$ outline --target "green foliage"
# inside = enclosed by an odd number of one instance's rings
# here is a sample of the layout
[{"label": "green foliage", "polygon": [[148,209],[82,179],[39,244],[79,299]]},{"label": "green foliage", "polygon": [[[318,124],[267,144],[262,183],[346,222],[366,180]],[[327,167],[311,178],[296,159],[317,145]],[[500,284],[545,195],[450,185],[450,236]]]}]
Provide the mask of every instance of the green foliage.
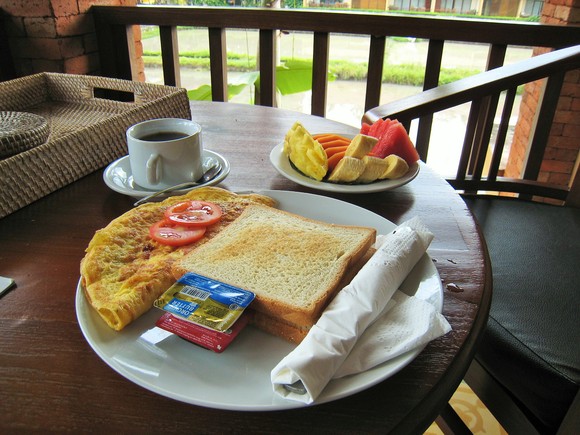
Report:
[{"label": "green foliage", "polygon": [[361,63],[353,62],[345,60],[331,60],[329,63],[329,70],[337,79],[342,80],[365,80],[367,72],[367,63]]},{"label": "green foliage", "polygon": [[401,64],[399,65],[385,65],[383,72],[383,82],[404,85],[415,85],[422,84],[424,79],[424,71],[422,66],[411,64]]},{"label": "green foliage", "polygon": [[200,101],[212,101],[211,86],[206,84],[192,90],[188,90],[187,93],[189,100]]},{"label": "green foliage", "polygon": [[451,68],[453,69],[445,68],[441,68],[440,75],[439,84],[445,84],[453,82],[482,72],[480,69],[460,68]]},{"label": "green foliage", "polygon": [[[282,65],[278,67],[277,73],[279,90],[284,95],[307,90],[311,88],[312,63],[310,59],[281,58]],[[417,64],[399,64],[395,65],[385,64],[383,74],[383,82],[397,84],[417,86],[422,86],[424,78],[424,66]],[[358,63],[345,60],[330,60],[329,65],[329,80],[365,80],[367,72],[367,62]],[[209,70],[209,52],[205,51],[180,53],[180,64],[185,67],[205,70]],[[255,57],[232,53],[228,53],[227,65],[229,70],[240,72],[251,72],[257,69]],[[482,72],[478,69],[458,68],[442,68],[440,74],[440,84],[448,83]],[[146,65],[161,65],[161,53],[148,51],[142,56]]]},{"label": "green foliage", "polygon": [[[230,100],[235,96],[239,94],[249,86],[253,85],[257,80],[259,76],[259,72],[252,72],[243,74],[236,78],[234,82],[228,84],[228,99]],[[203,101],[212,101],[211,86],[206,84],[187,92],[188,97],[190,100]]]},{"label": "green foliage", "polygon": [[277,67],[276,74],[276,86],[282,95],[286,95],[303,92],[310,90],[312,86],[312,62],[304,59],[285,60],[282,66]]}]

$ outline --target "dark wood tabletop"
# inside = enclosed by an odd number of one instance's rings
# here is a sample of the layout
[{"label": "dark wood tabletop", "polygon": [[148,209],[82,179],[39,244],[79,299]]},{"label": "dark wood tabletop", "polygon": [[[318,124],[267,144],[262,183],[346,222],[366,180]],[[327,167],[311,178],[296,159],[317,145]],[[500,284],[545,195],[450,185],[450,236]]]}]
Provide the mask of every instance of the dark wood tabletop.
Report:
[{"label": "dark wood tabletop", "polygon": [[6,433],[36,430],[90,432],[280,433],[421,433],[434,420],[461,380],[470,362],[487,318],[491,296],[491,273],[484,242],[472,217],[461,197],[436,173],[423,164],[417,178],[408,184],[390,191],[367,194],[324,193],[300,186],[279,175],[268,159],[270,150],[281,141],[294,121],[299,120],[312,132],[357,133],[355,128],[325,119],[294,112],[257,106],[201,102],[192,104],[192,118],[202,125],[204,146],[223,155],[231,163],[231,173],[219,186],[235,191],[267,189],[307,192],[333,197],[371,210],[397,224],[418,215],[436,236],[428,251],[445,287],[443,312],[453,328],[452,332],[432,342],[404,369],[377,385],[349,397],[324,404],[284,411],[241,412],[200,407],[167,398],[144,389],[113,371],[90,347],[80,330],[75,313],[75,297],[79,273],[79,263],[94,232],[132,207],[134,199],[111,190],[104,184],[101,170],[87,176],[0,220],[0,275],[13,278],[17,286],[0,298],[0,388],[2,392],[0,432]]}]

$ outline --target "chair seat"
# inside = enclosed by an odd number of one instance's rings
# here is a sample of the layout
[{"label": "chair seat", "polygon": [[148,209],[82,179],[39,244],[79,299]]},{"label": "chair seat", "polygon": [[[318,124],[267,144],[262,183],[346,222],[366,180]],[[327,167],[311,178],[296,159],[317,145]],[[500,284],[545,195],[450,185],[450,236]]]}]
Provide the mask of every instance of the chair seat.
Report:
[{"label": "chair seat", "polygon": [[466,196],[465,200],[479,222],[487,242],[492,265],[493,279],[493,298],[487,328],[475,359],[521,403],[543,432],[555,432],[578,390],[580,383],[580,309],[580,209],[542,204],[507,198]]}]

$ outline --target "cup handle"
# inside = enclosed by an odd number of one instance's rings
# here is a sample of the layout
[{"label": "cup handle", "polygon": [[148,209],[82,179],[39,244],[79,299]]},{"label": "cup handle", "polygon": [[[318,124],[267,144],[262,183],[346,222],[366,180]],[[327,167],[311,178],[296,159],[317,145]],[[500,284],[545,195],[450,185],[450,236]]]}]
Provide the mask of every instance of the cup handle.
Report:
[{"label": "cup handle", "polygon": [[155,185],[159,183],[162,177],[162,173],[161,156],[158,154],[152,154],[149,158],[146,165],[147,173],[147,180],[149,184]]}]

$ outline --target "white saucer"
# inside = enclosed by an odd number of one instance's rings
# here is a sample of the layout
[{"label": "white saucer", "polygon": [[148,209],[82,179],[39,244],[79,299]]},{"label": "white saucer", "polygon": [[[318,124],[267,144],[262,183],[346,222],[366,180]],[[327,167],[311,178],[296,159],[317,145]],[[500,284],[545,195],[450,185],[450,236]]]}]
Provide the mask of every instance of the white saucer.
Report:
[{"label": "white saucer", "polygon": [[[128,155],[117,160],[109,165],[104,172],[103,177],[104,181],[108,187],[117,192],[123,194],[136,198],[142,198],[155,192],[142,187],[136,184],[133,179],[129,158]],[[204,172],[211,166],[216,163],[221,164],[221,170],[216,177],[206,183],[197,186],[211,186],[219,183],[225,179],[230,171],[230,164],[224,157],[219,154],[209,150],[203,150],[203,164]],[[167,195],[175,195],[184,194],[194,187],[172,191]]]}]

